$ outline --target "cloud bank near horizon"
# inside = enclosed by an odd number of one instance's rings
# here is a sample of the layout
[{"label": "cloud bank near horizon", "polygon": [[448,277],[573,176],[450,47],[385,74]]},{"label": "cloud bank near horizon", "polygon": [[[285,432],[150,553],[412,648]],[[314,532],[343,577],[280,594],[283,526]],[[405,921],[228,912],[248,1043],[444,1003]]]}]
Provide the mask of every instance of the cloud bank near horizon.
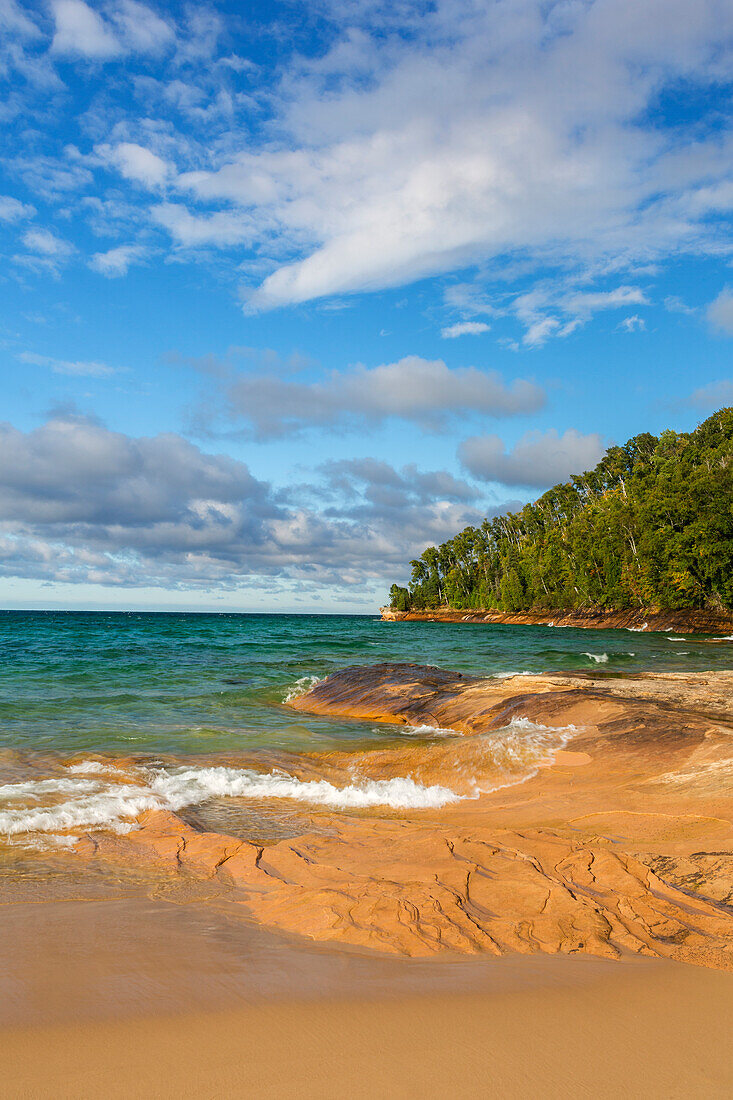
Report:
[{"label": "cloud bank near horizon", "polygon": [[315,484],[293,486],[288,493],[254,477],[245,463],[221,454],[208,454],[175,432],[151,437],[131,437],[77,414],[60,414],[28,433],[0,423],[0,514],[4,519],[0,543],[0,575],[56,582],[131,587],[161,586],[172,589],[231,588],[256,583],[258,577],[289,582],[300,580],[344,590],[370,584],[380,586],[394,572],[403,573],[410,558],[431,542],[440,541],[483,516],[477,489],[443,471],[421,471],[413,464],[399,470],[376,458],[328,463]]}]

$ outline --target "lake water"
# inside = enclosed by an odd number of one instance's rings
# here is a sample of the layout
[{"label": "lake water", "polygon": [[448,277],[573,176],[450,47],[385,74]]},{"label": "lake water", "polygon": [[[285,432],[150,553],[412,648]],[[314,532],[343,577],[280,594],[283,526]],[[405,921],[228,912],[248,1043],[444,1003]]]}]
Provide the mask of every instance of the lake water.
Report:
[{"label": "lake water", "polygon": [[[287,707],[287,698],[344,665],[409,660],[491,677],[517,672],[580,670],[606,675],[646,670],[688,671],[730,667],[731,644],[693,635],[427,622],[390,623],[371,616],[289,616],[285,615],[2,612],[0,618],[0,836],[13,843],[73,843],[80,830],[110,827],[124,830],[141,810],[163,806],[174,809],[234,798],[241,813],[251,804],[345,807],[442,805],[451,794],[413,784],[410,777],[352,783],[339,787],[316,776],[308,782],[293,776],[303,755],[337,750],[362,754],[370,748],[397,745],[405,734],[394,727],[302,715]],[[517,727],[511,731],[512,740],[537,733]]]}]

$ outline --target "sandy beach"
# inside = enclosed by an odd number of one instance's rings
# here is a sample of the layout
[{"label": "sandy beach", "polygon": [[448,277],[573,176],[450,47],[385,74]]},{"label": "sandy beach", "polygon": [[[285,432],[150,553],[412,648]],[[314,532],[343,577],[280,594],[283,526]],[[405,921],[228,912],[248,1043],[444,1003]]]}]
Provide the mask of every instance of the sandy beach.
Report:
[{"label": "sandy beach", "polygon": [[123,900],[58,902],[12,907],[1,948],[0,1052],[2,1097],[308,1097],[443,1096],[451,1094],[516,1097],[725,1097],[733,1087],[730,1040],[733,999],[732,975],[660,960],[626,958],[619,963],[578,957],[418,960],[323,949],[275,937],[199,905],[180,905],[133,895]]}]

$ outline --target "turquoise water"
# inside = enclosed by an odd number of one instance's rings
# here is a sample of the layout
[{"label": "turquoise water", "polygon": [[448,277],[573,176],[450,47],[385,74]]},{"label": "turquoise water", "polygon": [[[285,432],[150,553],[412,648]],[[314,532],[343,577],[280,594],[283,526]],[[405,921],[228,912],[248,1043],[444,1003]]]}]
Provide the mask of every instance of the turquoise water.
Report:
[{"label": "turquoise water", "polygon": [[[474,740],[429,727],[391,726],[299,714],[286,705],[287,698],[333,671],[355,662],[414,661],[487,676],[524,672],[582,670],[605,676],[642,670],[695,670],[729,667],[732,643],[675,635],[472,624],[386,623],[375,617],[0,612],[0,847],[5,851],[70,848],[84,835],[96,831],[130,832],[147,810],[193,813],[199,826],[253,839],[300,835],[316,812],[383,813],[436,808],[528,779],[543,760],[567,743],[574,731],[542,726],[521,717]],[[440,760],[439,775],[423,765]],[[376,757],[366,749],[386,749]]]},{"label": "turquoise water", "polygon": [[688,635],[426,622],[386,623],[374,617],[196,614],[1,612],[0,617],[0,749],[65,754],[89,751],[129,754],[170,753],[184,755],[273,749],[299,751],[339,747],[360,749],[386,735],[368,724],[314,718],[289,711],[282,701],[302,677],[322,677],[348,664],[388,661],[415,661],[483,675],[527,671],[583,670],[606,674],[644,670],[698,670],[731,667],[731,645]]}]

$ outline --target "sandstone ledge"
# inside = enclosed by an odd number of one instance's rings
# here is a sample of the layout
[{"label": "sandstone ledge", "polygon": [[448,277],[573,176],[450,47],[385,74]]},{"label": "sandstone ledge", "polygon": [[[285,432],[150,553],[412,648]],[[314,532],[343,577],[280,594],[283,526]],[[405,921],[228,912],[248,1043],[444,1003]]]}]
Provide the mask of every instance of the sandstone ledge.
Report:
[{"label": "sandstone ledge", "polygon": [[94,836],[81,841],[76,852],[90,858],[139,863],[165,874],[205,879],[212,890],[238,899],[253,917],[272,927],[324,941],[414,956],[444,953],[585,953],[614,959],[628,953],[661,956],[722,969],[733,969],[733,673],[652,676],[613,680],[544,676],[487,681],[414,664],[348,668],[320,683],[293,704],[299,711],[352,716],[401,725],[430,721],[463,734],[432,745],[407,744],[363,753],[311,755],[307,772],[335,777],[412,775],[423,781],[456,785],[483,772],[492,733],[518,717],[555,727],[575,726],[564,750],[544,760],[531,777],[436,810],[345,812],[311,811],[312,829],[296,839],[261,846],[215,833],[198,832],[172,813],[150,813],[140,818],[140,828],[124,837]]},{"label": "sandstone ledge", "polygon": [[443,608],[433,610],[402,612],[385,607],[380,609],[384,621],[426,621],[459,623],[463,622],[512,625],[545,625],[593,629],[631,629],[651,632],[672,630],[687,633],[733,634],[733,613],[702,610],[659,611],[655,610],[606,611],[562,610],[507,612],[495,610],[463,611]]}]

